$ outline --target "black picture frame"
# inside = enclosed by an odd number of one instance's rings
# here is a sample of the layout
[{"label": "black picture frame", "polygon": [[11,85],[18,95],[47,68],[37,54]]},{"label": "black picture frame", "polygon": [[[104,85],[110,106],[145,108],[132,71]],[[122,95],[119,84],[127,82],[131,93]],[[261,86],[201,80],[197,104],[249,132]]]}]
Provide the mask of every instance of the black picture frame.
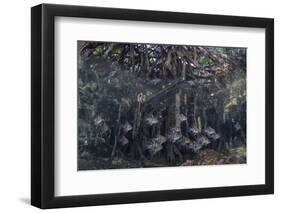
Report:
[{"label": "black picture frame", "polygon": [[[175,200],[237,196],[268,194],[274,193],[274,20],[269,18],[262,18],[231,16],[155,11],[105,8],[97,7],[73,6],[46,4],[42,4],[31,8],[31,113],[31,204],[43,209],[50,208],[85,206],[128,203],[147,202]],[[265,62],[266,108],[265,129],[266,133],[265,138],[265,184],[260,185],[230,186],[209,188],[185,189],[121,193],[65,196],[57,197],[54,194],[55,185],[54,156],[55,107],[54,62],[54,21],[57,16],[69,17],[92,18],[170,23],[196,24],[205,25],[231,26],[257,28],[261,28],[265,29],[266,35]]]}]

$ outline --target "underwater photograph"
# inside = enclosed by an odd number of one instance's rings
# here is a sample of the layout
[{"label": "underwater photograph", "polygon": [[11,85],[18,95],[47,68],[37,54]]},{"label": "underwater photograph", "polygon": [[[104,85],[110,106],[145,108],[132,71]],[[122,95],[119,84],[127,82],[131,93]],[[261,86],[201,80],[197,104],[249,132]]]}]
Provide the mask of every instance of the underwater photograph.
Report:
[{"label": "underwater photograph", "polygon": [[186,45],[131,43],[101,42],[90,41],[77,41],[78,97],[77,109],[78,115],[78,147],[77,154],[78,170],[89,170],[164,167],[239,164],[247,164],[246,119],[246,108],[247,104],[246,89],[246,67],[247,48],[241,47],[198,46]]}]

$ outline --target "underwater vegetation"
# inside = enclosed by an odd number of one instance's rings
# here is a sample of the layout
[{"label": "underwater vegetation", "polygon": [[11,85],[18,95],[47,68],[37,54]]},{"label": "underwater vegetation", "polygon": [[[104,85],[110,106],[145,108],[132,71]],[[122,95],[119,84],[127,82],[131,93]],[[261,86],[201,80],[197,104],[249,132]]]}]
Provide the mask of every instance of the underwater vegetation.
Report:
[{"label": "underwater vegetation", "polygon": [[78,41],[77,45],[78,63],[78,170],[175,166],[209,165],[224,164],[239,164],[246,163],[246,48],[224,47],[209,47],[178,45],[154,44],[106,43],[102,42]]}]

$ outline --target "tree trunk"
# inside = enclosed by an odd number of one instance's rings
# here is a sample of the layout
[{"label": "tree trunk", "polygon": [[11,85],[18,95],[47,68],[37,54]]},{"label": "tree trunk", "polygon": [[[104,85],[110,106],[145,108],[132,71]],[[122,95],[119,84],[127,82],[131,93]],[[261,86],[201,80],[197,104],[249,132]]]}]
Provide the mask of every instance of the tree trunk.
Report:
[{"label": "tree trunk", "polygon": [[131,67],[133,73],[135,69],[135,65],[134,52],[134,45],[132,44],[130,44],[130,49],[131,63]]},{"label": "tree trunk", "polygon": [[119,105],[118,116],[116,128],[115,135],[115,139],[111,155],[111,159],[113,159],[116,151],[118,141],[119,141],[120,130],[120,126],[121,116],[122,105],[121,104]]},{"label": "tree trunk", "polygon": [[181,97],[180,99],[181,95],[181,90],[178,90],[180,91],[176,93],[175,102],[175,121],[176,125],[175,123],[176,128],[180,128],[181,122],[179,118],[180,114],[180,113]]}]

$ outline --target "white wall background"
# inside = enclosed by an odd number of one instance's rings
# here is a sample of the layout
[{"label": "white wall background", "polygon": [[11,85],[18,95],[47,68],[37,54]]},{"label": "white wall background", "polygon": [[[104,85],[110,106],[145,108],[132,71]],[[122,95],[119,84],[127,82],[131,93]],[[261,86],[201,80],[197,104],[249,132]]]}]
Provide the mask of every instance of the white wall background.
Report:
[{"label": "white wall background", "polygon": [[[36,0],[23,1],[19,0],[1,1],[0,14],[0,24],[1,28],[0,37],[0,95],[1,99],[0,110],[0,163],[1,167],[0,184],[0,212],[39,212],[40,210],[29,205],[30,189],[30,7],[43,2]],[[50,212],[90,212],[94,211],[105,212],[153,212],[169,212],[173,211],[184,212],[226,212],[230,213],[245,212],[277,212],[281,207],[281,146],[279,142],[281,138],[279,131],[281,127],[281,102],[280,89],[281,75],[278,71],[281,67],[281,63],[278,59],[281,55],[281,47],[280,43],[281,33],[281,18],[280,7],[278,0],[255,0],[234,0],[230,1],[220,0],[191,0],[171,0],[167,1],[161,0],[141,0],[136,1],[128,0],[119,1],[109,0],[67,0],[50,1],[46,0],[43,3],[76,4],[94,6],[117,7],[158,10],[165,10],[187,12],[234,15],[269,17],[275,18],[275,129],[275,195],[255,196],[230,198],[208,199],[181,201],[118,205],[50,210]]]}]

